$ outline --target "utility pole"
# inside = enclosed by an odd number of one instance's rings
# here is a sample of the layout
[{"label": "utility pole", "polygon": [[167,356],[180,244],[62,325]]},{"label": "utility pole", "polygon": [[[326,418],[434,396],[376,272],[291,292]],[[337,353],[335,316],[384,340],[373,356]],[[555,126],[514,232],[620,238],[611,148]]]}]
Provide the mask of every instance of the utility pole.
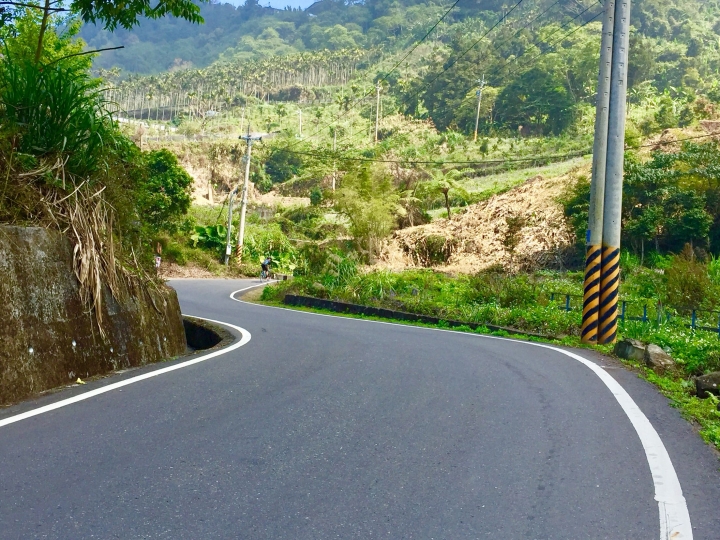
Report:
[{"label": "utility pole", "polygon": [[226,250],[225,254],[224,263],[227,266],[229,262],[232,250],[231,236],[232,220],[233,206],[234,198],[237,193],[238,187],[235,187],[231,192],[229,196],[228,209],[227,233],[226,236]]},{"label": "utility pole", "polygon": [[250,170],[252,143],[255,141],[262,141],[262,136],[250,136],[249,125],[247,135],[238,137],[241,139],[245,140],[247,144],[246,154],[244,158],[245,166],[245,173],[241,199],[241,203],[240,220],[236,254],[238,261],[241,261],[244,243],[245,218],[246,216],[248,190]]},{"label": "utility pole", "polygon": [[624,145],[626,114],[627,82],[631,0],[616,0],[615,11],[615,29],[613,37],[613,52],[607,146],[607,158],[603,215],[603,224],[599,319],[598,324],[598,343],[604,344],[614,343],[617,333],[619,273],[623,175],[624,171]]},{"label": "utility pole", "polygon": [[586,236],[586,257],[581,338],[584,343],[597,343],[600,292],[601,250],[603,231],[603,214],[605,191],[608,125],[611,83],[611,72],[613,56],[613,41],[616,0],[606,0],[603,23],[600,56],[600,64],[597,93],[595,131],[589,213],[589,221]]},{"label": "utility pole", "polygon": [[375,133],[374,140],[376,144],[378,141],[379,122],[380,114],[380,99],[381,85],[379,80],[376,85],[376,92],[377,96],[376,101],[376,112]]},{"label": "utility pole", "polygon": [[244,131],[243,130],[243,126],[245,117],[246,110],[246,106],[243,106],[243,108],[240,123],[240,132]]},{"label": "utility pole", "polygon": [[478,99],[477,106],[476,120],[474,134],[474,142],[478,141],[477,140],[478,133],[481,104],[483,91],[485,84],[485,75],[483,74],[482,80],[478,80],[479,85],[479,89],[477,92]]},{"label": "utility pole", "polygon": [[[332,191],[335,192],[336,186],[336,162],[334,159],[333,164],[332,187]],[[333,156],[335,156],[336,149],[337,133],[337,127],[336,124],[333,128]]]},{"label": "utility pole", "polygon": [[302,109],[300,109],[298,110],[299,118],[299,137],[302,138]]}]

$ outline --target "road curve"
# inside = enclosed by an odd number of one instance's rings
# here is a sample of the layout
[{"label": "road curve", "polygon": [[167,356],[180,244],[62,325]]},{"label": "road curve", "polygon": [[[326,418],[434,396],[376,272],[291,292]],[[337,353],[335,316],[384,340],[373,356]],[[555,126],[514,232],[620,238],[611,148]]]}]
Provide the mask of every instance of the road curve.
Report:
[{"label": "road curve", "polygon": [[[593,368],[556,351],[518,342],[288,311],[232,301],[229,293],[257,283],[239,280],[179,280],[174,282],[184,312],[240,326],[253,337],[241,347],[202,362],[175,361],[176,369],[137,381],[135,377],[170,366],[153,366],[0,410],[0,538],[174,538],[323,539],[327,538],[452,539],[659,539],[658,480],[650,471],[655,452],[647,452],[626,411]],[[608,359],[584,351],[580,354],[618,382],[662,441],[685,498],[692,527],[681,538],[720,539],[720,476],[717,456],[655,389]],[[42,414],[18,416],[44,407]]]}]

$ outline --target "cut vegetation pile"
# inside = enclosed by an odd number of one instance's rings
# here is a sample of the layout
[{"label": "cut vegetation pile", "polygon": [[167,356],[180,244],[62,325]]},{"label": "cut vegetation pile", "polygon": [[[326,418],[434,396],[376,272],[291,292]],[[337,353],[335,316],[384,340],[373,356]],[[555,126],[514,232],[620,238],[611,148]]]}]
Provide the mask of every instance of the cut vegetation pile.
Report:
[{"label": "cut vegetation pile", "polygon": [[490,267],[499,265],[511,271],[542,268],[561,268],[575,241],[573,232],[565,219],[562,206],[558,201],[575,175],[571,174],[547,180],[540,176],[530,179],[520,186],[503,194],[496,195],[485,201],[468,207],[464,213],[428,224],[396,231],[383,249],[377,266],[396,270],[415,267],[433,268],[445,271],[470,274]]}]

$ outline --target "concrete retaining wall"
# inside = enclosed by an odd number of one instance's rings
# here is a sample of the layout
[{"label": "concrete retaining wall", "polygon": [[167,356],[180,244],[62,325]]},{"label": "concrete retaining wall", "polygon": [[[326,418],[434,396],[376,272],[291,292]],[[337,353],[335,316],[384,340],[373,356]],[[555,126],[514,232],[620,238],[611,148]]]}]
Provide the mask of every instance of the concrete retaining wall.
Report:
[{"label": "concrete retaining wall", "polygon": [[0,404],[12,403],[41,391],[66,384],[77,379],[141,365],[182,354],[187,350],[181,313],[175,291],[164,286],[157,290],[144,289],[121,305],[114,300],[108,289],[104,291],[103,315],[106,338],[101,338],[95,318],[81,301],[79,294],[79,284],[72,270],[72,247],[69,241],[59,233],[40,228],[0,226]]}]

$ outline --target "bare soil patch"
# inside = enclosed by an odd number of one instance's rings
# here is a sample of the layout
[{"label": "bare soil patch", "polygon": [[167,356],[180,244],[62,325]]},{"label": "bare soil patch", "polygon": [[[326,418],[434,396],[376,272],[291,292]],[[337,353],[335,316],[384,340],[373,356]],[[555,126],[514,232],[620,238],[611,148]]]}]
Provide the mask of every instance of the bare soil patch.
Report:
[{"label": "bare soil patch", "polygon": [[514,189],[467,208],[464,213],[423,225],[396,231],[383,248],[376,267],[397,270],[409,268],[429,268],[454,273],[473,273],[494,266],[501,266],[510,271],[547,267],[562,267],[568,250],[574,244],[574,235],[564,215],[562,206],[558,200],[579,174],[589,175],[589,167],[582,167],[566,175],[550,179],[537,176]]}]

